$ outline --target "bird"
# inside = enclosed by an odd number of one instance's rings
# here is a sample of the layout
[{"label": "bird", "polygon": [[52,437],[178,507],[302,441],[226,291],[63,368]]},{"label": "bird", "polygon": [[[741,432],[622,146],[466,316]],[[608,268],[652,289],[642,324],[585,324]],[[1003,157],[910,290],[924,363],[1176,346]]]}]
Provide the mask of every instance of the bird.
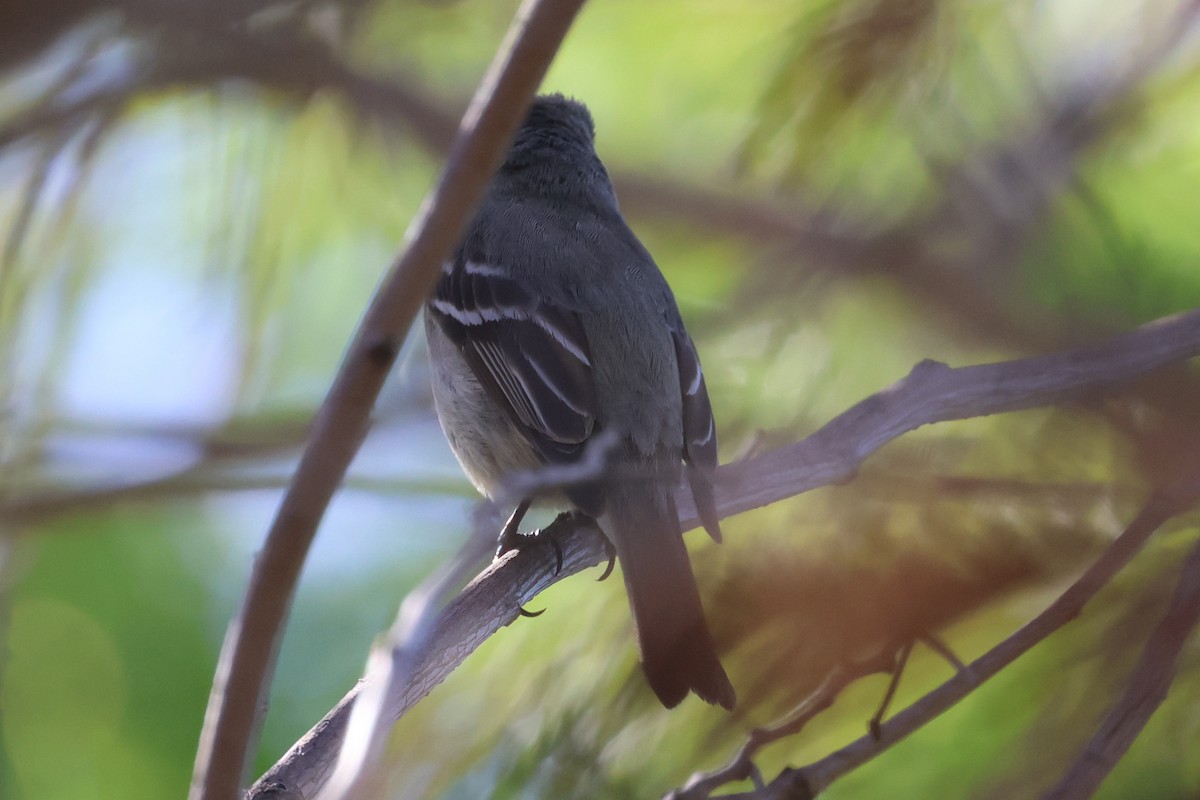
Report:
[{"label": "bird", "polygon": [[710,704],[733,709],[736,693],[717,655],[683,539],[673,493],[686,474],[703,525],[718,543],[721,537],[712,484],[718,461],[715,423],[700,360],[664,276],[622,216],[611,180],[595,149],[595,124],[585,104],[558,94],[536,96],[453,255],[445,263],[423,310],[435,407],[446,438],[469,479],[484,496],[497,498],[510,475],[576,464],[604,436],[608,445],[604,471],[596,477],[520,503],[506,529],[518,522],[531,501],[564,507],[595,519],[621,566],[647,684],[666,708],[677,706],[691,691]]}]

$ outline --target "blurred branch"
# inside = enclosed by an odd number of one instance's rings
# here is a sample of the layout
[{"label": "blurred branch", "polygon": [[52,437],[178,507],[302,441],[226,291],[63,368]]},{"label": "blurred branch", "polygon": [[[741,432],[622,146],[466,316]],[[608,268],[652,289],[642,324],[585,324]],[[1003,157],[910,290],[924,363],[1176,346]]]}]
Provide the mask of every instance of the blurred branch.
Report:
[{"label": "blurred branch", "polygon": [[123,107],[144,94],[175,88],[208,88],[225,81],[249,81],[260,88],[288,94],[302,103],[321,91],[335,91],[347,98],[351,111],[363,119],[406,126],[427,148],[443,154],[447,152],[457,127],[457,118],[399,75],[376,77],[351,68],[326,43],[299,35],[293,28],[253,30],[212,24],[202,13],[170,19],[170,25],[159,31],[160,41],[122,76],[105,80],[89,91],[78,91],[73,81],[87,76],[73,72],[50,92],[0,127],[0,149],[27,138],[77,126],[102,110]]},{"label": "blurred branch", "polygon": [[523,4],[463,120],[441,178],[409,232],[407,247],[377,290],[313,426],[311,437],[254,567],[242,609],[230,626],[217,669],[197,755],[191,797],[195,800],[226,800],[237,795],[245,771],[283,626],[300,573],[320,521],[367,431],[369,413],[423,299],[430,293],[440,264],[452,249],[497,167],[511,138],[582,2],[530,1]]},{"label": "blurred branch", "polygon": [[844,689],[858,679],[881,672],[889,672],[897,666],[888,650],[883,650],[873,659],[848,666],[835,666],[822,683],[783,721],[775,725],[750,731],[743,746],[725,766],[710,773],[699,773],[693,776],[685,787],[668,794],[666,800],[690,800],[694,798],[707,798],[712,791],[732,782],[751,780],[758,786],[762,786],[762,776],[753,760],[756,753],[768,744],[798,733],[813,719],[831,706]]},{"label": "blurred branch", "polygon": [[[839,778],[872,759],[937,717],[1044,639],[1078,616],[1084,607],[1139,551],[1152,534],[1167,521],[1193,507],[1200,498],[1200,474],[1194,474],[1169,489],[1155,492],[1132,522],[1080,578],[1041,613],[1013,634],[967,666],[965,670],[923,697],[880,726],[877,735],[868,735],[802,768],[786,768],[774,780],[750,792],[723,796],[743,800],[792,800],[816,797]],[[684,792],[674,795],[679,800],[705,800],[713,787],[699,782],[707,790],[694,793]],[[1200,580],[1193,575],[1184,603],[1196,604],[1193,592],[1200,592]],[[1198,609],[1188,609],[1187,614],[1200,613]]]},{"label": "blurred branch", "polygon": [[[868,220],[779,197],[751,197],[617,171],[614,177],[624,207],[633,213],[682,220],[707,233],[731,234],[769,253],[770,268],[744,291],[773,300],[813,274],[880,275],[936,310],[942,319],[972,336],[1026,348],[1063,348],[1105,332],[1049,312],[1034,313],[1027,303],[1013,303],[1014,262],[1057,197],[1078,184],[1078,164],[1089,147],[1116,129],[1133,93],[1189,39],[1200,3],[1183,1],[1173,17],[1123,72],[1098,75],[1091,83],[1068,86],[1040,103],[1034,120],[1007,140],[974,149],[955,164],[931,164],[938,199],[931,208],[880,230]],[[335,92],[359,120],[408,130],[427,150],[443,156],[453,138],[460,102],[438,99],[428,88],[401,75],[373,76],[351,65],[337,50],[311,33],[293,14],[285,24],[247,25],[245,17],[257,9],[172,9],[169,19],[160,5],[142,0],[113,2],[133,21],[126,29],[152,32],[139,67],[115,84],[109,81],[95,90],[50,96],[0,129],[0,148],[25,137],[78,126],[103,109],[115,116],[141,94],[178,87],[210,88],[226,81],[246,82],[303,103],[319,92]]]},{"label": "blurred branch", "polygon": [[[54,516],[107,507],[130,500],[150,500],[217,491],[236,491],[260,488],[282,488],[287,480],[271,476],[248,478],[243,469],[247,462],[272,458],[296,449],[303,443],[308,428],[304,423],[266,418],[238,418],[217,429],[153,425],[128,426],[94,425],[59,419],[51,422],[63,436],[91,440],[149,442],[182,449],[189,448],[197,454],[197,460],[189,467],[147,479],[122,481],[120,473],[108,472],[104,485],[83,487],[10,489],[0,501],[0,516],[13,525],[14,532]],[[17,483],[15,475],[52,471],[57,464],[34,462],[0,464],[0,479],[11,486]]]},{"label": "blurred branch", "polygon": [[[283,490],[289,485],[291,475],[279,474],[248,476],[243,473],[213,474],[213,464],[207,463],[160,478],[118,486],[109,486],[69,491],[54,491],[17,497],[0,504],[0,516],[8,526],[2,536],[20,537],[22,527],[65,514],[76,514],[109,507],[128,502],[170,501],[207,494]],[[425,497],[439,495],[469,498],[461,480],[432,478],[374,479],[363,477],[349,477],[342,483],[345,490],[376,494],[387,499],[403,494]],[[46,534],[47,528],[37,528],[38,535]]]},{"label": "blurred branch", "polygon": [[[884,444],[922,425],[1069,402],[1093,393],[1116,391],[1121,383],[1149,371],[1200,355],[1200,309],[1158,321],[1102,343],[1056,354],[985,365],[954,368],[928,361],[917,365],[906,379],[863,400],[802,441],[719,469],[715,485],[719,516],[724,518],[820,487],[852,480],[859,464]],[[563,567],[556,576],[553,556],[534,547],[503,557],[478,576],[452,604],[417,661],[404,701],[394,710],[397,718],[447,676],[482,642],[518,617],[518,608],[555,582],[607,559],[602,537],[594,527],[556,521],[552,535],[563,549]],[[345,729],[345,717],[356,688],[255,784],[248,797],[257,800],[305,797],[324,781]],[[676,500],[684,531],[699,525],[690,493],[680,488]],[[1164,503],[1151,503],[1144,515],[1160,511]],[[469,607],[474,617],[463,620],[460,610]]]},{"label": "blurred branch", "polygon": [[[57,130],[41,144],[25,186],[11,227],[6,237],[0,263],[0,295],[2,295],[6,276],[13,266],[43,193],[51,166],[58,153],[65,147],[73,131],[65,126]],[[99,49],[99,40],[92,40],[47,91],[43,102],[47,102],[60,92],[64,91],[83,75],[90,60]]]},{"label": "blurred branch", "polygon": [[1045,796],[1045,800],[1084,800],[1093,796],[1103,780],[1124,755],[1150,718],[1165,699],[1175,674],[1180,653],[1200,620],[1200,541],[1184,560],[1180,577],[1168,609],[1147,642],[1138,663],[1127,680],[1125,693],[1114,706],[1072,768],[1057,786]]},{"label": "blurred branch", "polygon": [[[111,424],[56,417],[45,424],[65,441],[150,444],[197,454],[191,465],[146,477],[144,473],[127,475],[110,467],[97,483],[73,483],[63,486],[51,476],[76,467],[74,460],[53,458],[44,453],[0,463],[0,482],[8,489],[0,498],[0,517],[9,523],[8,535],[17,535],[55,517],[111,507],[125,502],[164,501],[211,493],[285,489],[290,477],[290,462],[307,439],[312,411],[291,410],[281,416],[278,412],[236,417],[215,428],[207,426],[146,424]],[[392,496],[400,493],[475,498],[475,493],[461,479],[450,476],[383,478],[352,474],[344,483],[346,489]],[[372,416],[373,427],[406,423],[411,415],[433,415],[431,410],[407,404]],[[54,528],[38,527],[39,535]]]},{"label": "blurred branch", "polygon": [[381,796],[381,776],[379,766],[398,706],[405,706],[406,690],[414,678],[421,654],[425,652],[441,618],[448,610],[442,608],[441,601],[450,590],[468,580],[473,569],[494,547],[490,527],[484,522],[490,515],[479,513],[471,535],[456,557],[430,575],[405,598],[387,637],[372,649],[365,678],[360,684],[362,691],[350,712],[346,735],[339,752],[336,769],[318,795],[319,800],[337,800]]},{"label": "blurred branch", "polygon": [[[424,647],[414,655],[409,681],[388,704],[393,721],[401,717],[456,669],[476,649],[499,630],[521,618],[517,609],[557,582],[606,560],[605,539],[597,527],[579,518],[557,520],[541,532],[558,543],[562,554],[562,569],[556,573],[556,557],[550,547],[532,547],[511,551],[488,566],[445,607]],[[363,688],[361,681],[319,722],[283,755],[254,785],[247,795],[247,800],[303,800],[314,797],[331,774],[344,739],[351,710]],[[700,523],[693,513],[687,524],[693,528]]]},{"label": "blurred branch", "polygon": [[[785,249],[747,282],[738,309],[755,302],[791,306],[795,291],[814,276],[853,277],[880,276],[958,333],[979,341],[1028,349],[1058,349],[1113,332],[1108,320],[1074,319],[1068,311],[1041,309],[1030,297],[1019,262],[1068,190],[1089,196],[1082,178],[1086,155],[1098,144],[1135,121],[1138,95],[1158,69],[1178,54],[1194,60],[1196,51],[1186,49],[1200,15],[1200,3],[1188,0],[1149,26],[1152,31],[1129,61],[1116,60],[1092,67],[1074,81],[1058,81],[1027,110],[1028,120],[1007,120],[1003,135],[976,135],[966,142],[964,154],[947,163],[930,154],[924,156],[931,183],[930,199],[882,230],[851,210],[827,221],[817,212],[798,218],[829,234],[822,241],[798,237],[790,247],[786,236],[774,241]],[[925,152],[942,131],[917,129],[909,135],[916,152]],[[909,14],[911,3],[848,3],[878,10],[899,5]],[[836,83],[837,68],[817,72],[824,81]],[[876,76],[887,83],[894,78],[887,69]],[[792,132],[797,142],[813,141],[812,137]],[[878,34],[871,28],[847,41]],[[825,10],[836,17],[842,9],[836,4]],[[799,95],[787,108],[805,106]],[[887,101],[887,114],[894,114],[893,101]]]},{"label": "blurred branch", "polygon": [[[441,157],[446,154],[457,124],[457,116],[447,108],[461,105],[456,102],[446,103],[400,75],[373,76],[351,67],[321,42],[204,26],[205,46],[161,47],[161,54],[118,82],[110,82],[68,100],[51,95],[0,127],[0,149],[29,137],[52,134],[64,128],[73,131],[100,111],[112,115],[143,94],[175,88],[207,88],[227,80],[247,80],[264,89],[285,93],[301,103],[321,91],[336,92],[348,101],[350,111],[363,121],[406,128],[426,150]],[[829,256],[838,262],[860,258],[862,252],[891,251],[891,239],[882,236],[879,243],[834,230],[831,222],[794,204],[782,210],[778,199],[759,199],[712,191],[632,173],[613,175],[625,207],[641,214],[687,220],[702,230],[731,234],[753,242],[785,243],[818,257]]]},{"label": "blurred branch", "polygon": [[856,404],[804,440],[748,461],[723,466],[716,492],[724,513],[741,513],[823,485],[840,483],[852,479],[859,464],[871,453],[906,432],[931,423],[1086,400],[1090,392],[1113,391],[1117,385],[1155,369],[1200,355],[1200,309],[1156,321],[1104,342],[1060,353],[992,364],[953,368],[931,361],[922,362],[901,382]]}]

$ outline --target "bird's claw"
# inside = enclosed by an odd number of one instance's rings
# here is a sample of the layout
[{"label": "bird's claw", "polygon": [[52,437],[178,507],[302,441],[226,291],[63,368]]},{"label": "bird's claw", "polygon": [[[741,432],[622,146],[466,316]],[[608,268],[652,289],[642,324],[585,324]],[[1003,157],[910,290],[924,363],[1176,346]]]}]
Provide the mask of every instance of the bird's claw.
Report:
[{"label": "bird's claw", "polygon": [[616,560],[616,550],[611,542],[605,537],[604,544],[608,560],[605,568],[601,575],[595,581],[601,582],[608,578],[612,573],[614,569]]},{"label": "bird's claw", "polygon": [[506,522],[499,535],[497,541],[496,559],[500,558],[510,551],[515,550],[520,550],[522,542],[527,538],[519,533],[519,525],[530,506],[530,500],[525,500],[518,504]]}]

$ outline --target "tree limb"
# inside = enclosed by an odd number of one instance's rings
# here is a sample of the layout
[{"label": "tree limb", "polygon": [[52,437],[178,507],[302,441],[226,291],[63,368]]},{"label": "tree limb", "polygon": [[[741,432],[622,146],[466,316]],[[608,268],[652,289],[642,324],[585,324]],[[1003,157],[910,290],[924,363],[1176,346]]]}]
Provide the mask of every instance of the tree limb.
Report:
[{"label": "tree limb", "polygon": [[[904,380],[863,400],[802,441],[719,469],[715,486],[719,517],[723,518],[785,499],[812,489],[851,480],[862,461],[886,443],[922,425],[1057,404],[1115,388],[1123,382],[1150,371],[1200,355],[1200,309],[1151,323],[1102,343],[1060,353],[986,365],[953,368],[930,361],[919,363]],[[534,548],[505,556],[482,572],[447,609],[426,650],[418,658],[406,698],[394,711],[398,718],[457,667],[483,641],[517,618],[517,609],[547,587],[606,558],[602,537],[594,528],[584,527],[555,533],[563,552],[563,570],[555,577],[553,557]],[[257,782],[249,798],[304,798],[311,787],[323,784],[344,732],[344,718],[356,688]],[[690,493],[681,488],[676,499],[684,531],[699,525]],[[881,728],[890,732],[907,710]]]},{"label": "tree limb", "polygon": [[245,770],[282,630],[301,570],[321,519],[367,431],[369,413],[423,299],[431,292],[440,264],[458,241],[469,217],[487,187],[530,100],[582,3],[529,0],[519,11],[506,45],[485,77],[464,119],[437,187],[410,230],[408,247],[377,290],[315,421],[311,437],[257,559],[240,614],[232,621],[221,653],[198,750],[190,797],[194,800],[225,800],[236,796]]},{"label": "tree limb", "polygon": [[954,368],[932,361],[920,362],[904,380],[856,404],[804,440],[750,460],[723,467],[716,494],[723,514],[742,513],[821,486],[849,481],[865,458],[898,436],[925,425],[1088,399],[1088,394],[1112,390],[1115,386],[1159,367],[1200,355],[1200,309],[1155,321],[1101,343],[1059,353],[985,365]]}]

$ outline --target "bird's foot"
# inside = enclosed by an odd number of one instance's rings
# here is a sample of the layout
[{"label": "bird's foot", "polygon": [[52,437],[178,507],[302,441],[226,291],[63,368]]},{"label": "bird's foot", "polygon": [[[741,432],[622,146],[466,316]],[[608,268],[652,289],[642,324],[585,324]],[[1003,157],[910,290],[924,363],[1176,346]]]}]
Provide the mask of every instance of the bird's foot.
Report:
[{"label": "bird's foot", "polygon": [[523,533],[515,531],[509,532],[506,527],[499,539],[495,557],[497,560],[512,550],[521,551],[534,544],[548,544],[553,550],[555,558],[555,576],[561,572],[563,564],[563,551],[551,527]]},{"label": "bird's foot", "polygon": [[495,558],[498,559],[510,551],[515,550],[521,550],[528,540],[530,535],[519,533],[519,525],[530,506],[530,500],[523,500],[514,510],[506,522],[498,537]]}]

